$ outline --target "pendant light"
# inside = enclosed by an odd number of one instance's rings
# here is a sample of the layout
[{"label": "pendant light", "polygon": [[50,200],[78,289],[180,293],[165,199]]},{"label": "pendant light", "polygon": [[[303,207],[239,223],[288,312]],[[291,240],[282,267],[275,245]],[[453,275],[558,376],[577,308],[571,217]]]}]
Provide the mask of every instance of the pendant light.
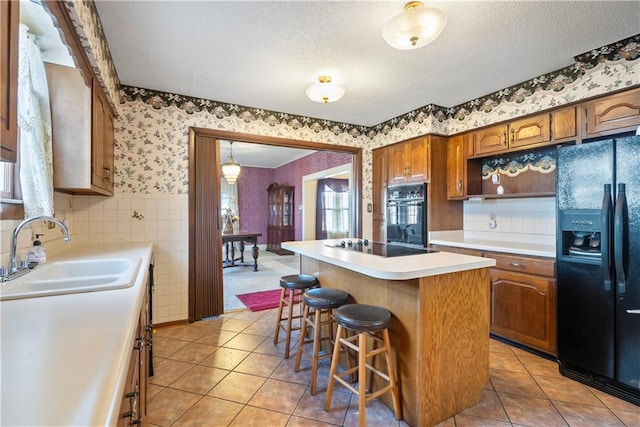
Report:
[{"label": "pendant light", "polygon": [[321,103],[328,103],[337,101],[344,95],[345,89],[332,82],[331,76],[325,75],[319,76],[319,83],[311,84],[306,90],[306,96],[313,101]]},{"label": "pendant light", "polygon": [[226,162],[222,164],[222,171],[223,175],[229,184],[234,184],[239,176],[241,169],[241,167],[239,163],[234,160],[232,152],[232,148],[233,140],[230,143],[230,154]]},{"label": "pendant light", "polygon": [[424,7],[423,3],[419,1],[413,1],[408,3],[404,7],[404,11],[391,19],[383,28],[383,36],[389,45],[397,49],[403,50],[416,49],[427,45],[435,40],[441,33],[446,25],[447,21],[446,17],[443,12],[434,8]]}]

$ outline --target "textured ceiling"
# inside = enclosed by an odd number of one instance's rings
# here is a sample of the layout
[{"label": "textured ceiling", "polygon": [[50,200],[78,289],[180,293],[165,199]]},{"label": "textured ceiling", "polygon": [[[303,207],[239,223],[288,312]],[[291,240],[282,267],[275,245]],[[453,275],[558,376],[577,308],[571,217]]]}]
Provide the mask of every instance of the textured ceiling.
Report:
[{"label": "textured ceiling", "polygon": [[[412,51],[395,50],[386,44],[380,33],[384,23],[402,10],[403,2],[279,1],[200,1],[97,1],[97,7],[119,76],[122,84],[300,115],[360,125],[374,125],[428,104],[450,107],[572,64],[574,56],[636,34],[640,28],[640,2],[584,1],[561,2],[557,1],[479,1],[427,2],[428,6],[438,7],[447,14],[448,24],[440,38],[428,46]],[[336,103],[320,104],[309,101],[303,93],[324,72],[347,89],[344,98]]]}]

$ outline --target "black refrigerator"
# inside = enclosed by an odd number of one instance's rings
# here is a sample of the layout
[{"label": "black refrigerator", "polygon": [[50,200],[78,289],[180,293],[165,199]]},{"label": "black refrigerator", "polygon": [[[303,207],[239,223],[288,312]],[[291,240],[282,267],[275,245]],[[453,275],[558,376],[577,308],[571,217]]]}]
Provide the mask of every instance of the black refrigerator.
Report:
[{"label": "black refrigerator", "polygon": [[626,136],[558,148],[557,160],[557,351],[561,374],[640,405],[640,136]]}]

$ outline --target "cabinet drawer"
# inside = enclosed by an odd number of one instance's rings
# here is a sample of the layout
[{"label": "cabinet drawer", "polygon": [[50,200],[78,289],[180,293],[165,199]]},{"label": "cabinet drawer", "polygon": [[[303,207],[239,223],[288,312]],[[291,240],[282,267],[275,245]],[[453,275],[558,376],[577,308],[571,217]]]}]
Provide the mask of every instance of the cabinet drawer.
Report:
[{"label": "cabinet drawer", "polygon": [[456,253],[473,256],[481,257],[483,256],[483,252],[479,250],[457,247],[450,246],[434,245],[432,243],[431,248],[436,250],[446,252]]},{"label": "cabinet drawer", "polygon": [[527,257],[509,255],[494,253],[485,253],[485,257],[496,259],[496,264],[495,268],[505,270],[551,277],[555,277],[555,259]]}]

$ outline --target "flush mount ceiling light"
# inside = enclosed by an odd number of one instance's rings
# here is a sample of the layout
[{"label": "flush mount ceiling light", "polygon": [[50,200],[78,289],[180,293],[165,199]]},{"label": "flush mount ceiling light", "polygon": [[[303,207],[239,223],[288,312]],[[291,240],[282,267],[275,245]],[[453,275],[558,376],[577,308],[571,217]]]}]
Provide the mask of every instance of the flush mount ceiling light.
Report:
[{"label": "flush mount ceiling light", "polygon": [[227,162],[222,164],[222,172],[225,178],[229,184],[234,184],[239,176],[241,169],[241,167],[239,163],[234,160],[232,152],[232,148],[233,140],[230,143],[230,154],[228,158]]},{"label": "flush mount ceiling light", "polygon": [[319,76],[319,83],[311,84],[306,90],[306,96],[313,101],[321,103],[328,103],[337,101],[344,95],[345,89],[333,83],[331,76],[325,75]]},{"label": "flush mount ceiling light", "polygon": [[441,33],[446,25],[447,21],[446,17],[439,9],[424,7],[423,3],[419,1],[413,1],[408,3],[404,7],[404,11],[391,19],[383,28],[383,36],[387,43],[396,49],[407,50],[420,48],[434,41]]}]

